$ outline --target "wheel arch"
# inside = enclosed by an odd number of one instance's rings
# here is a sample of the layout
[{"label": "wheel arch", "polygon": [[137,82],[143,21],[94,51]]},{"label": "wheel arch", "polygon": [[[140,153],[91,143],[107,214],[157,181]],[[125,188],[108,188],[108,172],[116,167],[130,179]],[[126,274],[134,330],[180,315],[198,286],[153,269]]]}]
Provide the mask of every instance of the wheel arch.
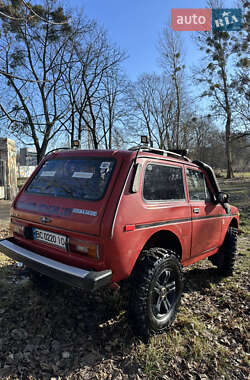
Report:
[{"label": "wheel arch", "polygon": [[177,254],[178,259],[181,260],[182,256],[182,246],[180,241],[176,234],[171,231],[167,230],[162,230],[156,232],[150,237],[146,243],[143,248],[143,250],[151,248],[156,247],[167,249],[169,249],[173,251]]},{"label": "wheel arch", "polygon": [[236,218],[233,218],[230,223],[229,227],[233,227],[238,229],[238,222]]}]

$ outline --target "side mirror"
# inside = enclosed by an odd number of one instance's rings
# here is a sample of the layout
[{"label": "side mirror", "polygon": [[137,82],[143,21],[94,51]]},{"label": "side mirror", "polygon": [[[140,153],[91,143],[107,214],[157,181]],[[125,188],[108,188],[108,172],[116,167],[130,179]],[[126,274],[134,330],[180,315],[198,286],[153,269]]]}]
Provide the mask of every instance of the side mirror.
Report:
[{"label": "side mirror", "polygon": [[219,193],[217,197],[218,201],[222,204],[223,204],[227,203],[229,199],[229,195],[227,193],[219,192]]}]

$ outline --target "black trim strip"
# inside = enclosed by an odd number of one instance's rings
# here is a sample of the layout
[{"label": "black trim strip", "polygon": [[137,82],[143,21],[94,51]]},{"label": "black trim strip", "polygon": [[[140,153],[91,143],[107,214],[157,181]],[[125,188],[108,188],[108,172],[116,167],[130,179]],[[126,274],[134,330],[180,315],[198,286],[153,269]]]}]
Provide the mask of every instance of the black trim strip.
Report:
[{"label": "black trim strip", "polygon": [[205,254],[218,248],[218,246],[211,248],[202,252],[201,255]]},{"label": "black trim strip", "polygon": [[[197,168],[197,165],[192,163],[192,161],[188,161],[184,159],[182,159],[182,157],[165,156],[160,155],[156,157],[157,156],[153,156],[145,155],[145,152],[139,152],[144,154],[138,156],[137,158],[145,158],[150,160],[152,159],[156,160],[169,161],[172,163],[185,164],[191,165]],[[152,154],[152,152],[147,152],[150,153]]]},{"label": "black trim strip", "polygon": [[190,218],[193,220],[198,220],[207,219],[216,218],[225,217],[226,215],[217,214],[217,215],[202,216],[194,217]]},{"label": "black trim strip", "polygon": [[135,229],[141,229],[151,227],[156,227],[166,225],[172,224],[176,224],[184,222],[188,222],[191,221],[191,218],[186,218],[182,219],[177,219],[173,221],[172,220],[170,221],[155,222],[149,223],[138,225],[135,226]]},{"label": "black trim strip", "polygon": [[176,219],[177,220],[166,221],[156,222],[141,224],[136,225],[135,228],[136,230],[139,229],[154,227],[176,224],[185,222],[189,222],[193,220],[201,220],[215,218],[222,218],[228,217],[235,216],[238,214],[224,215],[225,214],[221,215],[220,214],[218,215],[206,216],[190,218]]}]

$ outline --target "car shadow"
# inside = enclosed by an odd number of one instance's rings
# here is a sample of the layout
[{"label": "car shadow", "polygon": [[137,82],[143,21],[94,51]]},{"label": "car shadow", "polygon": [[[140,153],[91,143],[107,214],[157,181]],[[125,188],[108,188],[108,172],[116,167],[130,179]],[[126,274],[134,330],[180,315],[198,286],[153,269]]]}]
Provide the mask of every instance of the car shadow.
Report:
[{"label": "car shadow", "polygon": [[205,289],[209,289],[211,286],[211,284],[216,284],[222,281],[224,277],[218,274],[217,268],[213,267],[208,267],[210,268],[196,268],[190,269],[184,272],[184,292],[188,293],[189,292],[197,291],[201,291]]}]

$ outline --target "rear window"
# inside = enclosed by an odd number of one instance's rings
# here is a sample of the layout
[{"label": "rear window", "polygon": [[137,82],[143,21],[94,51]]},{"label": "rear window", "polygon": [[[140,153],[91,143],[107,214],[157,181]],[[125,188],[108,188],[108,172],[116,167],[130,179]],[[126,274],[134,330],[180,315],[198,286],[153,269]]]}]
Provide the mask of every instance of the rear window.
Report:
[{"label": "rear window", "polygon": [[90,200],[94,201],[102,198],[104,195],[115,165],[115,159],[97,158],[82,158],[80,157],[68,158],[61,158],[49,160],[44,163],[36,175],[26,189],[26,192],[35,194],[77,199],[82,200]]},{"label": "rear window", "polygon": [[143,194],[144,200],[160,201],[183,200],[185,199],[185,195],[183,177],[182,168],[180,167],[169,166],[153,164],[149,164],[146,168],[144,179]]}]

